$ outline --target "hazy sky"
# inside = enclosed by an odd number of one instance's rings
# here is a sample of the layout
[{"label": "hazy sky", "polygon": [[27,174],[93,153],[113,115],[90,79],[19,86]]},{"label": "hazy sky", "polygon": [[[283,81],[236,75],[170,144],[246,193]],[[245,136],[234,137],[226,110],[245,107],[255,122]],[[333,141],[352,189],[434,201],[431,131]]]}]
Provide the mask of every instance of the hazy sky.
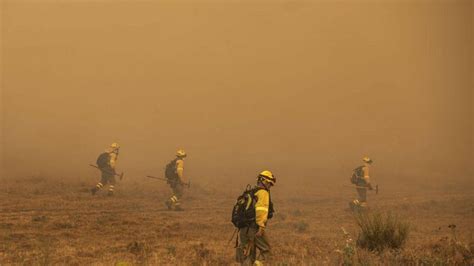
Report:
[{"label": "hazy sky", "polygon": [[365,154],[374,158],[376,171],[387,178],[434,176],[454,179],[472,174],[473,156],[473,13],[472,1],[226,1],[24,1],[2,0],[2,145],[4,167],[7,176],[44,175],[75,177],[91,174],[88,166],[106,146],[115,140],[122,145],[119,167],[134,176],[161,173],[164,165],[181,146],[189,153],[187,164],[188,174],[212,180],[252,175],[265,168],[270,168],[288,182],[304,177],[315,180],[345,178]]}]

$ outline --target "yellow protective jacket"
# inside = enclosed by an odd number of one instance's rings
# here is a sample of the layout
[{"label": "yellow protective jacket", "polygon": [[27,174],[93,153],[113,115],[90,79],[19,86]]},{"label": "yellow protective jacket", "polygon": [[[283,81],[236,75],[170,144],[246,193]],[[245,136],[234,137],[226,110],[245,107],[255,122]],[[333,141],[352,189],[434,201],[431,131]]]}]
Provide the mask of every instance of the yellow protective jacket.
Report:
[{"label": "yellow protective jacket", "polygon": [[365,166],[362,168],[363,172],[363,177],[364,181],[368,184],[370,184],[370,182],[369,167],[367,166]]},{"label": "yellow protective jacket", "polygon": [[270,206],[270,192],[263,188],[258,190],[254,194],[257,200],[255,204],[255,212],[256,224],[260,227],[265,227],[268,219],[269,210]]},{"label": "yellow protective jacket", "polygon": [[117,162],[118,157],[117,153],[113,152],[109,153],[110,157],[109,158],[109,166],[113,169],[115,169],[116,165],[116,160]]},{"label": "yellow protective jacket", "polygon": [[176,174],[180,181],[181,182],[186,182],[185,178],[184,177],[184,160],[182,159],[177,159],[176,162]]}]

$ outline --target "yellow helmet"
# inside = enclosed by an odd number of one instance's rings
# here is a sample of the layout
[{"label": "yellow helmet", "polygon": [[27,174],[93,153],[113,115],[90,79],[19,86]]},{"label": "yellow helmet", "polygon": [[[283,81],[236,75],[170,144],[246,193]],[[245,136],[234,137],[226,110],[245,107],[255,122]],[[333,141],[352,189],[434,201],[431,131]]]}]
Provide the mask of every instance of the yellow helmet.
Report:
[{"label": "yellow helmet", "polygon": [[115,149],[121,148],[119,147],[121,146],[117,143],[115,142],[111,144],[110,147],[110,148]]},{"label": "yellow helmet", "polygon": [[187,156],[186,152],[182,149],[180,149],[176,152],[176,156],[179,157],[185,157]]},{"label": "yellow helmet", "polygon": [[112,153],[114,152],[118,152],[118,151],[120,147],[121,146],[117,143],[115,142],[111,144],[106,150],[106,152]]},{"label": "yellow helmet", "polygon": [[364,156],[362,160],[367,163],[369,163],[369,164],[373,162],[372,159],[367,156],[365,156],[365,158]]},{"label": "yellow helmet", "polygon": [[258,181],[265,181],[271,183],[273,186],[276,182],[276,179],[270,170],[265,170],[260,173],[257,178]]}]

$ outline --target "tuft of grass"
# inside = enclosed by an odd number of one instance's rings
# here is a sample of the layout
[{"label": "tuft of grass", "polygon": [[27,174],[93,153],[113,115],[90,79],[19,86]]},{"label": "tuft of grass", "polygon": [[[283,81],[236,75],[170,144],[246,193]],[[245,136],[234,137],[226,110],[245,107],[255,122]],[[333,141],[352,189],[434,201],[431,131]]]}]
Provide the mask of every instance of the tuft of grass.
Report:
[{"label": "tuft of grass", "polygon": [[166,248],[168,252],[168,254],[169,254],[174,257],[176,256],[176,246],[172,245],[167,245]]},{"label": "tuft of grass", "polygon": [[127,245],[127,250],[131,253],[135,255],[137,260],[138,264],[143,265],[147,265],[148,260],[151,253],[151,248],[148,244],[147,242],[141,241],[133,241]]},{"label": "tuft of grass", "polygon": [[299,221],[294,224],[295,228],[295,229],[298,233],[302,233],[307,232],[308,228],[309,228],[309,224],[307,222],[303,221]]},{"label": "tuft of grass", "polygon": [[53,224],[53,228],[56,229],[71,229],[75,227],[76,226],[72,223],[67,221],[63,222],[56,222]]},{"label": "tuft of grass", "polygon": [[302,216],[303,214],[303,212],[302,211],[298,209],[294,209],[291,213],[293,216],[298,217]]},{"label": "tuft of grass", "polygon": [[353,265],[356,253],[356,248],[354,244],[354,242],[349,233],[342,227],[341,228],[341,229],[344,235],[345,243],[344,248],[343,248],[341,253],[342,253],[343,264],[344,266]]},{"label": "tuft of grass", "polygon": [[193,248],[197,258],[198,258],[201,260],[209,259],[211,252],[212,251],[203,244],[204,243],[199,243],[198,245],[194,245]]},{"label": "tuft of grass", "polygon": [[373,212],[371,213],[361,213],[356,216],[356,220],[360,230],[357,242],[357,246],[373,251],[381,251],[387,248],[392,249],[398,249],[402,248],[408,238],[410,227],[409,223],[401,220],[398,216],[388,213],[384,214],[379,212]]},{"label": "tuft of grass", "polygon": [[138,255],[143,252],[144,248],[144,243],[135,241],[133,241],[127,245],[127,250],[131,253],[135,255]]},{"label": "tuft of grass", "polygon": [[279,213],[278,217],[277,215],[276,217],[280,219],[281,221],[285,221],[287,219],[287,215],[283,213]]},{"label": "tuft of grass", "polygon": [[442,262],[442,264],[455,265],[473,265],[474,259],[474,251],[472,248],[472,242],[467,244],[459,240],[457,236],[456,230],[457,226],[454,224],[450,224],[447,226],[451,231],[451,237],[446,236],[441,238],[440,240],[431,244],[431,253],[437,260]]},{"label": "tuft of grass", "polygon": [[52,253],[53,252],[52,241],[50,238],[46,237],[40,237],[39,242],[40,252],[39,261],[39,265],[51,265]]},{"label": "tuft of grass", "polygon": [[47,216],[42,215],[40,216],[33,216],[32,218],[32,222],[46,222],[48,220],[47,217]]}]

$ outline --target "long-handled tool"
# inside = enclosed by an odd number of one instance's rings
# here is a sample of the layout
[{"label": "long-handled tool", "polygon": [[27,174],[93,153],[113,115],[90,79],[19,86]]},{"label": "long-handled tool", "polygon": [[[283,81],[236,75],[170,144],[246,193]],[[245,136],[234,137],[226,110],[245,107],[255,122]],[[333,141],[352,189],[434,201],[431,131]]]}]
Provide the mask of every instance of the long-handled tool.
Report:
[{"label": "long-handled tool", "polygon": [[[363,189],[367,189],[369,188],[364,186],[348,185],[343,185],[346,187],[357,188]],[[378,194],[379,188],[378,189],[378,185],[379,184],[375,185],[375,189],[374,189],[376,194]]]},{"label": "long-handled tool", "polygon": [[[169,182],[170,180],[166,178],[153,176],[149,175],[146,176],[146,177],[159,180]],[[186,183],[182,182],[180,183],[188,187],[189,189],[190,185],[190,182]]]},{"label": "long-handled tool", "polygon": [[91,164],[88,165],[92,167],[93,167],[102,171],[111,175],[117,176],[121,178],[119,179],[122,180],[124,175],[123,171],[121,174],[119,174],[107,171],[98,167],[98,166]]},{"label": "long-handled tool", "polygon": [[159,180],[164,181],[168,181],[168,179],[162,177],[158,177],[147,175],[146,177]]}]

